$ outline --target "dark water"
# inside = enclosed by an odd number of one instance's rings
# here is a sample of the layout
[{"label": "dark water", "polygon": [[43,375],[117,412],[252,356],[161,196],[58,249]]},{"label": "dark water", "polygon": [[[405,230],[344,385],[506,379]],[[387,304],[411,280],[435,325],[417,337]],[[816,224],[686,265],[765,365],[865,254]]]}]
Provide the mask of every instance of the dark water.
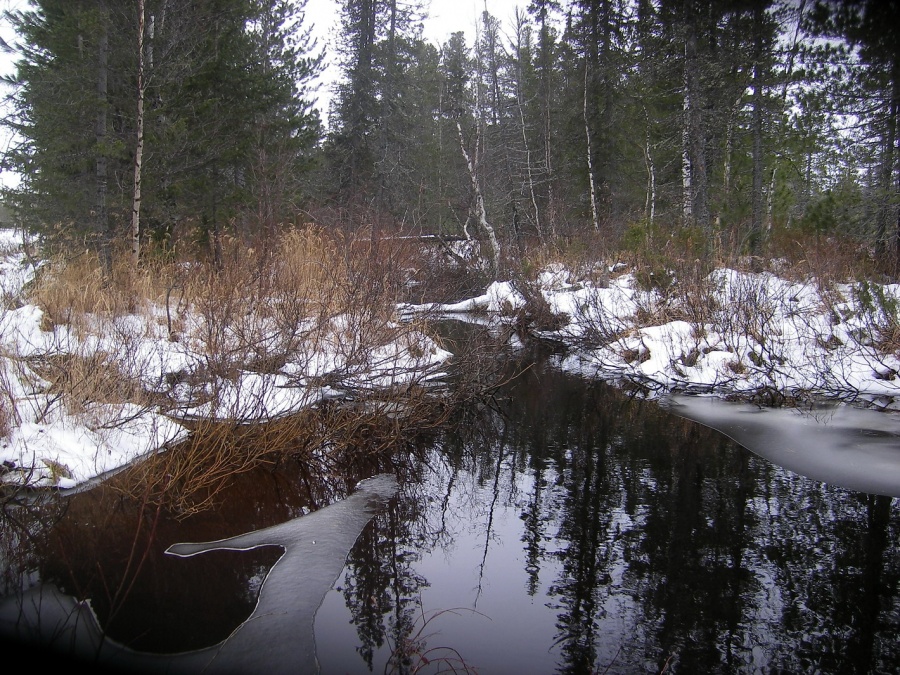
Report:
[{"label": "dark water", "polygon": [[620,392],[536,366],[514,382],[492,405],[467,410],[454,429],[441,435],[393,510],[376,519],[352,553],[337,587],[327,596],[316,622],[320,659],[325,673],[382,672],[393,651],[406,647],[410,668],[442,657],[474,666],[479,673],[792,672],[851,673],[900,672],[900,503],[895,499],[830,487],[782,469],[707,428],[666,414],[653,402],[626,399]]},{"label": "dark water", "polygon": [[[27,557],[5,554],[6,593],[22,582],[50,581],[72,593],[90,597],[114,638],[139,649],[167,651],[204,647],[223,639],[253,611],[257,590],[280,551],[220,552],[188,561],[161,555],[170,543],[221,538],[288,520],[341,497],[360,477],[393,467],[401,477],[400,495],[364,530],[333,589],[325,597],[314,623],[318,657],[323,673],[428,672],[467,665],[483,673],[672,673],[741,672],[900,673],[900,500],[827,485],[782,468],[746,450],[714,430],[666,412],[656,402],[633,399],[605,385],[560,373],[540,360],[490,397],[464,406],[450,424],[419,440],[415,460],[390,458],[329,483],[289,465],[241,477],[215,511],[182,522],[135,511],[109,494],[95,491],[56,505],[27,527],[33,546],[24,546],[20,514],[0,531],[5,548],[32,551]],[[155,536],[150,549],[140,544],[151,530]]]}]

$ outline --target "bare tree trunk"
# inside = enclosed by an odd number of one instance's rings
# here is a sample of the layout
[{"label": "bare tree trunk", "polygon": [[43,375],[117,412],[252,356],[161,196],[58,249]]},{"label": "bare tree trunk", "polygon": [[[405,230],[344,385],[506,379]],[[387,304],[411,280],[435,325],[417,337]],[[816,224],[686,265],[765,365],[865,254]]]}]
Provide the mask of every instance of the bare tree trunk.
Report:
[{"label": "bare tree trunk", "polygon": [[538,93],[540,112],[541,153],[543,157],[542,173],[547,186],[545,194],[546,202],[544,222],[549,226],[551,236],[555,238],[557,230],[557,212],[554,186],[555,178],[553,171],[553,106],[554,96],[552,76],[553,69],[552,60],[552,36],[548,22],[548,10],[546,6],[537,7],[538,35],[537,57],[540,74],[538,81]]},{"label": "bare tree trunk", "polygon": [[691,17],[686,23],[685,52],[685,123],[687,134],[687,145],[689,178],[691,197],[691,212],[694,222],[708,232],[710,227],[706,159],[706,137],[702,112],[699,77],[699,67],[697,51],[696,18]]},{"label": "bare tree trunk", "polygon": [[95,133],[97,148],[95,169],[96,187],[96,210],[97,230],[101,240],[101,256],[105,273],[109,275],[112,270],[112,248],[114,235],[111,229],[108,213],[107,195],[108,191],[108,163],[106,155],[108,78],[109,37],[108,10],[105,1],[101,0],[100,5],[102,24],[99,37],[97,84],[96,88],[98,100],[97,115],[95,121]]},{"label": "bare tree trunk", "polygon": [[777,167],[773,166],[768,190],[766,194],[766,217],[764,223],[764,229],[763,234],[766,239],[770,235],[773,225],[774,200],[775,192],[774,190],[777,171]]},{"label": "bare tree trunk", "polygon": [[[897,217],[896,227],[894,235],[894,268],[893,272],[895,277],[900,277],[900,210],[898,210]],[[896,194],[900,195],[900,177],[898,177],[895,187]]]},{"label": "bare tree trunk", "polygon": [[523,143],[526,156],[526,167],[528,187],[534,213],[535,226],[541,241],[544,240],[540,217],[540,212],[537,201],[535,190],[531,153],[527,137],[527,131],[525,121],[523,108],[520,94],[519,99],[519,106],[520,121]]},{"label": "bare tree trunk", "polygon": [[583,114],[586,138],[586,153],[588,174],[592,222],[595,231],[599,231],[599,222],[596,198],[596,193],[594,177],[591,138],[588,113],[588,61],[586,58],[585,63],[584,90]]},{"label": "bare tree trunk", "polygon": [[760,249],[763,230],[763,142],[763,62],[763,7],[758,3],[754,8],[752,20],[753,44],[753,88],[752,129],[752,177],[751,200],[751,222],[748,234],[748,249],[751,254],[757,254]]},{"label": "bare tree trunk", "polygon": [[556,206],[554,186],[555,182],[555,177],[553,172],[552,149],[553,136],[552,131],[551,98],[547,95],[543,104],[543,125],[544,147],[543,151],[545,168],[547,183],[547,210],[551,236],[555,238],[557,230]]},{"label": "bare tree trunk", "polygon": [[754,254],[758,253],[762,232],[763,210],[763,161],[762,138],[763,132],[761,67],[758,61],[754,64],[754,86],[752,120],[752,165],[751,220],[750,229],[748,235],[749,253]]},{"label": "bare tree trunk", "polygon": [[[786,71],[787,76],[782,86],[781,97],[781,107],[783,111],[786,107],[789,88],[795,60],[802,37],[801,28],[807,0],[800,0],[797,10],[794,34],[790,50]],[[773,167],[768,188],[767,201],[767,214],[765,224],[765,233],[767,237],[773,226],[773,216],[775,185],[777,167]],[[808,185],[809,168],[807,162],[807,178],[805,194],[809,194]]]},{"label": "bare tree trunk", "polygon": [[465,142],[460,122],[457,119],[456,123],[462,155],[466,163],[475,199],[474,213],[479,229],[487,238],[491,251],[491,258],[489,262],[492,272],[496,275],[499,269],[499,264],[501,253],[495,231],[488,221],[483,195],[479,185],[477,155],[478,142],[476,142],[476,157],[472,159],[466,149]]},{"label": "bare tree trunk", "polygon": [[[522,140],[525,153],[527,183],[534,213],[535,226],[540,240],[544,240],[540,217],[540,212],[537,201],[535,190],[531,149],[528,142],[526,121],[524,111],[524,104],[522,90],[524,76],[522,72],[521,63],[522,47],[520,42],[517,46],[519,58],[517,73],[516,94]],[[519,34],[517,39],[521,40],[521,23],[516,28]]]},{"label": "bare tree trunk", "polygon": [[144,136],[145,65],[144,56],[145,6],[145,0],[138,0],[138,61],[137,84],[136,146],[134,160],[134,177],[132,201],[131,244],[132,263],[136,268],[140,262],[140,231],[141,189]]},{"label": "bare tree trunk", "polygon": [[544,135],[545,139],[545,146],[544,150],[546,179],[547,183],[547,213],[551,236],[555,238],[557,231],[557,213],[555,193],[554,187],[555,181],[551,151],[552,143],[550,110],[548,101],[546,114]]},{"label": "bare tree trunk", "polygon": [[[729,112],[726,129],[724,162],[723,171],[723,207],[726,211],[730,208],[731,202],[731,194],[732,164],[734,148],[734,138],[735,120],[740,110],[743,99],[743,92],[735,101]],[[721,213],[717,215],[717,222],[720,222]]]},{"label": "bare tree trunk", "polygon": [[[896,172],[896,165],[899,152],[896,146],[898,139],[898,115],[900,115],[900,65],[895,62],[892,85],[892,99],[890,103],[889,130],[888,134],[890,147],[889,158],[889,165],[886,171],[886,189],[892,192],[889,201],[896,206],[900,192],[900,176],[898,176],[895,183],[892,179]],[[895,277],[900,276],[900,210],[898,210],[896,227],[893,238],[893,272]]]}]

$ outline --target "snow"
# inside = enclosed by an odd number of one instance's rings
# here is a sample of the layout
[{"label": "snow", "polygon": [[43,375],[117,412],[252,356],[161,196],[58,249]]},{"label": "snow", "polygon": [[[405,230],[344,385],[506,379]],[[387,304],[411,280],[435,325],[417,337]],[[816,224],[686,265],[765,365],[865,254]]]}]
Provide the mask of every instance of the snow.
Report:
[{"label": "snow", "polygon": [[[360,390],[381,389],[427,383],[451,355],[416,327],[390,323],[379,327],[386,337],[360,336],[358,317],[333,316],[310,341],[294,340],[291,356],[279,369],[251,369],[254,359],[285,348],[283,331],[260,317],[241,327],[252,339],[224,330],[216,351],[209,349],[210,328],[201,313],[189,307],[178,314],[179,337],[171,340],[164,308],[150,305],[133,314],[121,316],[89,315],[72,324],[45,325],[43,310],[28,302],[24,290],[40,265],[24,255],[21,235],[0,229],[0,283],[5,307],[0,310],[0,421],[6,420],[0,439],[0,482],[41,487],[71,488],[100,478],[152,453],[164,450],[188,436],[187,423],[200,417],[242,423],[270,420],[297,412],[334,395],[351,396]],[[70,373],[70,365],[93,375],[115,368],[108,384],[114,390],[118,381],[135,382],[148,394],[163,395],[168,404],[135,401],[104,391],[108,400],[75,402],[62,396],[41,372],[47,368],[58,375]],[[302,335],[309,326],[297,325],[291,338]]]},{"label": "snow", "polygon": [[[896,333],[900,319],[900,286],[850,283],[829,286],[811,278],[798,283],[769,273],[751,273],[733,269],[716,269],[691,294],[642,289],[634,276],[618,263],[608,268],[610,279],[603,283],[592,282],[590,274],[580,278],[556,263],[536,274],[530,293],[539,292],[563,326],[537,334],[570,347],[559,363],[564,369],[602,379],[639,381],[656,392],[686,391],[694,393],[739,394],[776,391],[788,396],[815,396],[878,403],[881,407],[896,409],[900,403],[899,353],[878,349],[877,335]],[[513,323],[515,311],[524,306],[524,294],[511,283],[494,283],[485,295],[455,304],[420,307],[435,312],[485,311],[496,325]]]},{"label": "snow", "polygon": [[[287,332],[261,317],[244,327],[253,339],[224,331],[218,351],[211,351],[203,314],[189,307],[180,310],[178,339],[170,337],[164,308],[151,305],[121,317],[87,316],[77,325],[46,325],[42,310],[28,302],[24,289],[40,264],[24,254],[22,237],[10,231],[0,231],[0,284],[6,309],[0,310],[0,410],[8,420],[0,443],[1,481],[70,488],[105,475],[186,438],[186,422],[202,417],[247,423],[289,415],[330,397],[428,382],[437,377],[451,355],[411,323],[390,323],[383,327],[388,338],[372,340],[361,317],[335,316],[308,342],[301,337],[313,327],[302,322]],[[900,408],[900,358],[882,345],[896,347],[900,285],[823,284],[814,279],[794,281],[771,274],[719,268],[688,294],[646,288],[619,262],[595,274],[578,275],[557,263],[540,270],[525,290],[520,282],[495,281],[479,296],[451,304],[401,305],[397,313],[408,319],[420,313],[445,314],[498,326],[512,325],[527,306],[527,298],[541,294],[557,320],[553,330],[537,331],[537,335],[568,346],[558,365],[567,370],[614,381],[641,381],[650,391],[724,394],[766,392],[870,401],[890,410]],[[90,363],[97,369],[112,364],[148,392],[164,395],[169,405],[122,401],[65,403],[39,367],[55,360]],[[252,368],[254,360],[272,353],[290,355],[277,369]],[[226,354],[212,363],[208,353]]]}]

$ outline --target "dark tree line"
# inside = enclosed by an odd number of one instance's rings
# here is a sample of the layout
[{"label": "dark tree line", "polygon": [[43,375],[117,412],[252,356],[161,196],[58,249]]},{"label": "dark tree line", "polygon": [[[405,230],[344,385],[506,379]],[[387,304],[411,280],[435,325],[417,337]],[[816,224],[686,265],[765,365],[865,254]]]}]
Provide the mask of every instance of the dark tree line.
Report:
[{"label": "dark tree line", "polygon": [[34,0],[31,9],[10,15],[21,39],[13,114],[6,119],[23,141],[4,161],[23,175],[22,187],[5,195],[21,219],[44,232],[82,237],[103,248],[127,234],[163,240],[182,225],[214,246],[226,227],[253,237],[292,219],[301,209],[330,208],[373,222],[473,237],[496,267],[504,246],[526,237],[545,241],[592,229],[611,236],[681,229],[707,244],[728,236],[743,252],[758,253],[776,228],[848,234],[870,245],[884,261],[897,261],[900,243],[897,111],[899,96],[898,3],[865,0],[536,0],[504,22],[484,11],[471,44],[459,32],[438,48],[422,38],[423,6],[416,0],[342,0],[339,81],[325,134],[308,89],[319,63],[300,0]]},{"label": "dark tree line", "polygon": [[138,231],[137,240],[163,240],[184,228],[208,240],[213,251],[226,225],[260,233],[291,214],[321,131],[306,88],[321,62],[303,24],[303,4],[280,0],[37,0],[26,10],[7,13],[19,36],[17,72],[12,81],[15,110],[5,121],[21,139],[4,161],[22,176],[21,186],[5,195],[24,223],[66,246],[81,241],[110,255],[113,245]]}]

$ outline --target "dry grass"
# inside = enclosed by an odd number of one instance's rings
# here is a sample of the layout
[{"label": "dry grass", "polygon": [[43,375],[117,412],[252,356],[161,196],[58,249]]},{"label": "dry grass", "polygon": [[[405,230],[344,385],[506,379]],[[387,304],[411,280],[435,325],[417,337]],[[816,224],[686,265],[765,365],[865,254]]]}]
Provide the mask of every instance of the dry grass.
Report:
[{"label": "dry grass", "polygon": [[854,280],[869,280],[878,279],[880,275],[871,251],[857,241],[836,236],[818,236],[795,231],[780,231],[775,234],[769,244],[770,259],[783,260],[787,263],[778,269],[782,275],[794,275],[790,278],[816,278],[822,286]]},{"label": "dry grass", "polygon": [[[364,374],[375,364],[391,368],[390,355],[380,356],[377,350],[387,344],[400,344],[412,356],[421,356],[424,323],[397,323],[396,302],[402,293],[408,268],[414,265],[411,246],[364,233],[352,236],[309,227],[287,229],[260,251],[234,239],[223,239],[219,265],[206,260],[149,260],[136,269],[123,260],[106,276],[97,256],[89,254],[53,258],[33,284],[30,300],[44,310],[44,326],[52,342],[45,355],[28,357],[28,366],[48,383],[48,400],[72,415],[88,415],[93,403],[136,403],[148,411],[164,403],[164,394],[143,389],[149,363],[140,363],[141,341],[167,334],[169,341],[182,342],[193,360],[188,371],[171,380],[201,386],[209,400],[216,401],[218,384],[233,381],[239,371],[278,372],[286,363],[305,364],[325,352],[335,355],[339,370],[328,374],[336,385],[352,390],[354,407],[326,407],[249,426],[237,423],[255,414],[267,418],[262,398],[236,401],[241,410],[215,410],[219,418],[196,423],[188,441],[156,455],[131,470],[133,479],[125,490],[138,499],[167,504],[177,513],[187,514],[208,507],[230,477],[289,453],[330,462],[341,456],[379,451],[442,412],[426,389],[417,385],[423,373],[396,373],[404,386],[381,388],[365,384]],[[5,419],[0,405],[0,432]]]},{"label": "dry grass", "polygon": [[45,329],[50,329],[55,325],[64,325],[84,330],[84,318],[94,315],[108,317],[138,312],[147,301],[157,302],[165,296],[169,281],[176,275],[172,263],[154,262],[137,269],[132,266],[126,255],[118,255],[110,275],[105,274],[98,256],[92,252],[87,251],[76,255],[57,255],[41,268],[30,292],[30,301],[42,308],[45,315]]}]

